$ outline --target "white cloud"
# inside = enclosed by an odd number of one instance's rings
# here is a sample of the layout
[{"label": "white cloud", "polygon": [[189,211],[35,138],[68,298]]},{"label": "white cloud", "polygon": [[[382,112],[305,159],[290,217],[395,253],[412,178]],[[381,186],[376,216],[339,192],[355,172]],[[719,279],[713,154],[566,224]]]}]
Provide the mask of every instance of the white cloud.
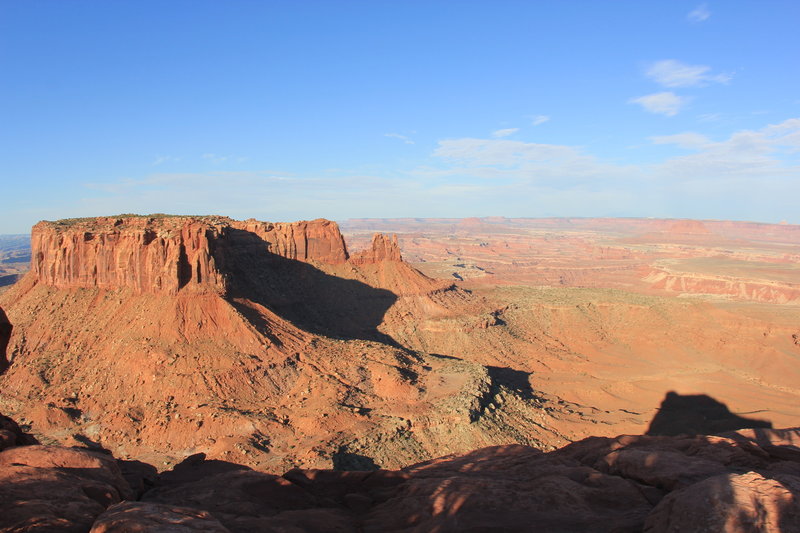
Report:
[{"label": "white cloud", "polygon": [[717,181],[730,178],[743,179],[756,188],[758,181],[770,176],[775,179],[800,178],[800,118],[794,118],[775,125],[770,125],[758,130],[744,130],[731,134],[727,140],[715,141],[699,133],[690,132],[650,137],[652,143],[662,145],[673,145],[697,152],[689,155],[672,157],[651,165],[623,165],[603,161],[575,146],[531,143],[502,139],[484,139],[466,138],[442,140],[432,155],[446,163],[444,168],[419,170],[416,174],[427,179],[437,179],[468,176],[477,179],[483,179],[520,181],[558,186],[584,183],[645,182],[655,180],[667,183],[688,179],[712,179]]},{"label": "white cloud", "polygon": [[775,125],[769,125],[759,130],[744,130],[733,133],[726,141],[712,142],[700,135],[688,133],[664,137],[668,139],[690,141],[706,140],[702,145],[695,144],[694,149],[700,149],[698,153],[669,159],[659,167],[663,175],[674,177],[687,176],[697,179],[719,179],[732,178],[748,180],[753,188],[758,188],[758,180],[789,178],[796,180],[800,178],[800,161],[797,156],[800,151],[800,119],[794,118]]},{"label": "white cloud", "polygon": [[702,22],[706,20],[710,17],[711,13],[708,8],[707,4],[704,3],[699,5],[694,9],[687,14],[687,18],[690,22],[697,23]]},{"label": "white cloud", "polygon": [[532,125],[537,126],[546,122],[550,120],[550,117],[545,115],[538,115],[533,117]]},{"label": "white cloud", "polygon": [[530,143],[508,140],[494,140],[470,138],[463,138],[439,141],[439,146],[434,152],[434,156],[454,161],[466,161],[474,164],[485,165],[511,165],[523,161],[543,161],[568,158],[573,158],[578,156],[576,149],[571,146]]},{"label": "white cloud", "polygon": [[244,163],[250,159],[248,157],[229,155],[223,155],[212,153],[205,153],[201,155],[202,160],[203,159],[214,164],[218,164],[227,162]]},{"label": "white cloud", "polygon": [[201,157],[215,164],[224,162],[232,158],[229,156],[225,156],[219,155],[212,153],[204,153]]},{"label": "white cloud", "polygon": [[707,114],[702,114],[697,117],[699,121],[704,122],[714,122],[720,120],[722,117],[722,115],[718,113],[705,113]]},{"label": "white cloud", "polygon": [[667,116],[675,116],[688,101],[686,97],[679,96],[672,92],[660,92],[636,98],[629,100],[630,103],[635,103],[641,105],[646,111],[657,114],[661,114]]},{"label": "white cloud", "polygon": [[684,87],[699,87],[707,85],[710,83],[725,83],[729,82],[732,76],[728,74],[710,74],[711,67],[703,65],[689,65],[673,59],[668,59],[655,62],[650,65],[645,72],[646,76],[663,86],[671,88]]},{"label": "white cloud", "polygon": [[388,133],[384,134],[385,137],[394,138],[401,140],[406,144],[415,144],[415,142],[408,137],[397,133]]},{"label": "white cloud", "polygon": [[699,149],[706,146],[711,142],[708,138],[700,134],[691,132],[662,136],[649,137],[654,144],[673,144],[685,149]]},{"label": "white cloud", "polygon": [[153,162],[153,166],[157,166],[162,164],[165,163],[174,162],[178,162],[182,159],[178,157],[168,156],[157,156]]},{"label": "white cloud", "polygon": [[784,148],[790,153],[795,153],[800,152],[800,118],[788,119],[782,123],[775,125],[771,125],[763,129],[762,131],[766,138],[770,140],[775,145],[779,147]]},{"label": "white cloud", "polygon": [[604,163],[577,147],[562,145],[542,144],[500,139],[461,138],[442,140],[433,154],[447,165],[442,169],[426,169],[419,171],[415,175],[428,179],[458,178],[468,176],[475,179],[555,184],[559,186],[590,182],[613,181],[630,177],[630,167]]},{"label": "white cloud", "polygon": [[506,129],[502,129],[492,132],[492,136],[496,138],[500,138],[509,136],[519,131],[519,128],[508,128]]}]

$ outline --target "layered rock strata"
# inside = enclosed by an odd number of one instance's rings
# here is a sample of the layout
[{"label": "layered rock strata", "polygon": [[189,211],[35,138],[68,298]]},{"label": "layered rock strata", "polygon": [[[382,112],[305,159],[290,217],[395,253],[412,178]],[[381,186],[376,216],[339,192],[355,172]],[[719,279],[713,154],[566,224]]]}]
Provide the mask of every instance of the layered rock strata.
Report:
[{"label": "layered rock strata", "polygon": [[341,263],[349,259],[344,240],[336,224],[326,220],[304,221],[293,223],[275,224],[253,220],[237,221],[223,217],[149,217],[126,216],[38,223],[33,229],[31,237],[32,257],[32,271],[39,282],[59,288],[130,288],[137,292],[176,294],[178,290],[225,292],[227,278],[220,270],[221,250],[253,238],[270,253],[289,259],[307,262]]},{"label": "layered rock strata", "polygon": [[791,283],[752,279],[744,279],[731,276],[715,275],[676,271],[664,267],[652,269],[642,280],[650,284],[651,288],[687,295],[706,295],[724,298],[746,300],[779,304],[797,304],[800,300],[800,283]]}]

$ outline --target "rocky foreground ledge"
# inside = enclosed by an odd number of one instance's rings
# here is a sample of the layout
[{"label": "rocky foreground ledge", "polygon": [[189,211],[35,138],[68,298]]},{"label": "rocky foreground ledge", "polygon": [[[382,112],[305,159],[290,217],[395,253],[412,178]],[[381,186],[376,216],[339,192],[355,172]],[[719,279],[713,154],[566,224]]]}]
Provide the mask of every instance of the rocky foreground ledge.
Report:
[{"label": "rocky foreground ledge", "polygon": [[280,476],[221,461],[206,461],[202,455],[189,457],[172,470],[158,474],[153,466],[138,462],[115,460],[110,454],[86,449],[35,445],[8,419],[3,417],[0,459],[0,531],[135,532],[154,531],[251,532],[491,532],[536,531],[559,532],[800,532],[800,429],[754,429],[709,436],[588,438],[547,454],[521,445],[489,447],[458,456],[449,456],[393,471],[291,470]]}]

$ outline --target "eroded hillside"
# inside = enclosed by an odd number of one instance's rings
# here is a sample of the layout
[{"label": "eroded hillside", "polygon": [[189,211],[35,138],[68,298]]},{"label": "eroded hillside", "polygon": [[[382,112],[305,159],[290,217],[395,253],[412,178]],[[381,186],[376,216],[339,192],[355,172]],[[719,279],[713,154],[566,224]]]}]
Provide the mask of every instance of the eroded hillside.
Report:
[{"label": "eroded hillside", "polygon": [[[45,442],[104,446],[120,455],[169,464],[195,452],[264,467],[359,465],[399,466],[446,453],[515,441],[546,448],[567,442],[549,420],[558,409],[544,409],[550,400],[532,394],[489,367],[467,360],[410,350],[392,338],[384,323],[386,312],[443,317],[470,294],[423,275],[402,260],[396,241],[376,235],[369,249],[350,257],[336,224],[322,220],[285,224],[230,220],[222,217],[114,217],[39,223],[32,232],[32,271],[0,299],[15,329],[8,349],[12,366],[1,382],[3,412],[11,414]],[[566,417],[585,416],[565,410]]]}]

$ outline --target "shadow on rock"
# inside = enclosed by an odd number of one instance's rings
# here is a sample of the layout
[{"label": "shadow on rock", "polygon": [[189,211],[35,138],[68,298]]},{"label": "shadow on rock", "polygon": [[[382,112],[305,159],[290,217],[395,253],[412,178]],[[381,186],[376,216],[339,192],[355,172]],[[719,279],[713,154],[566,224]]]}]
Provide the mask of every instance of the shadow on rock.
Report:
[{"label": "shadow on rock", "polygon": [[[0,451],[14,446],[39,444],[38,442],[32,435],[26,434],[13,419],[0,414]],[[2,375],[9,366],[6,356],[6,351],[12,330],[12,326],[1,307],[0,309],[0,375]]]},{"label": "shadow on rock", "polygon": [[362,282],[330,275],[308,263],[285,258],[269,251],[270,245],[254,233],[244,230],[228,229],[229,237],[224,244],[225,249],[214,255],[218,266],[230,279],[229,298],[240,311],[263,330],[267,325],[254,309],[247,309],[246,301],[251,301],[267,308],[289,321],[312,333],[337,338],[347,338],[377,341],[399,347],[393,339],[377,330],[386,312],[397,301],[397,295],[387,290],[374,288]]},{"label": "shadow on rock", "polygon": [[370,457],[340,449],[332,455],[333,470],[338,471],[371,471],[378,470],[379,466]]},{"label": "shadow on rock", "polygon": [[514,392],[522,398],[526,400],[533,400],[537,398],[530,384],[530,373],[506,367],[487,366],[489,376],[494,384],[499,386],[503,386]]},{"label": "shadow on rock", "polygon": [[10,322],[1,307],[0,310],[0,374],[3,374],[8,367],[9,363],[6,357],[6,352],[12,330],[12,326]]},{"label": "shadow on rock", "polygon": [[14,420],[1,414],[0,415],[0,451],[15,446],[39,444],[36,438],[24,432]]},{"label": "shadow on rock", "polygon": [[733,414],[725,404],[705,394],[693,395],[681,395],[670,390],[666,396],[649,426],[646,435],[661,436],[717,434],[723,432],[749,428],[772,428],[772,423],[766,420],[750,419]]},{"label": "shadow on rock", "polygon": [[218,460],[207,460],[205,453],[198,453],[187,457],[180,463],[174,466],[172,470],[162,472],[154,485],[158,486],[175,485],[195,482],[219,474],[236,471],[252,471],[250,467],[226,461]]},{"label": "shadow on rock", "polygon": [[135,497],[113,457],[82,449],[35,445],[14,447],[0,452],[0,531],[89,531],[95,519],[107,506]]}]

